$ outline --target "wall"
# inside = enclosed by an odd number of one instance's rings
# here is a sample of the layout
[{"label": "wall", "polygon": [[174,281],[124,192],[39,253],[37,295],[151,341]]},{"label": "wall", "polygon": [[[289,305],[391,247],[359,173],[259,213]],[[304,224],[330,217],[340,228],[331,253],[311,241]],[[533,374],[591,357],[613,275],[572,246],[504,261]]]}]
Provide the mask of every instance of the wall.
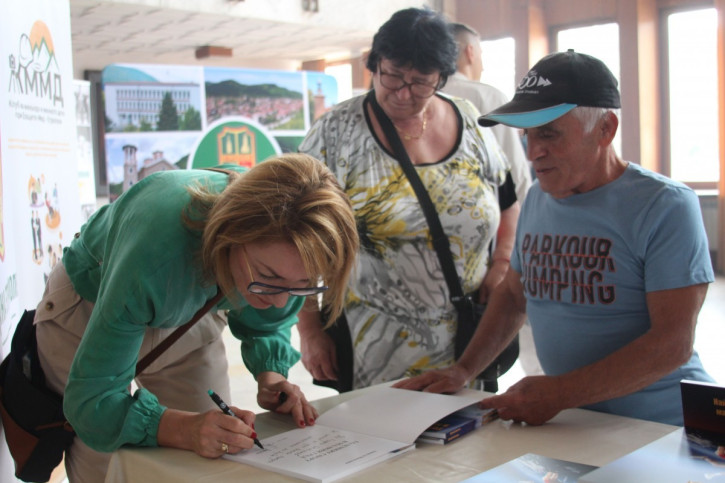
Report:
[{"label": "wall", "polygon": [[[622,158],[636,162],[657,172],[666,172],[665,163],[669,155],[669,139],[663,121],[667,106],[663,94],[666,90],[665,80],[659,75],[662,70],[662,55],[660,17],[663,10],[716,7],[719,12],[719,85],[725,85],[725,35],[724,30],[725,0],[456,0],[456,20],[472,25],[486,41],[511,35],[517,44],[516,63],[516,77],[521,78],[538,59],[549,52],[554,29],[617,21],[620,35],[621,81],[620,87],[623,107],[621,112],[622,138]],[[719,196],[715,202],[711,199],[706,201],[704,217],[714,253],[725,254],[725,139],[723,135],[720,140],[720,169]],[[720,125],[725,127],[725,91],[721,90],[719,99]],[[718,271],[725,273],[725,255],[720,255],[717,260]]]}]

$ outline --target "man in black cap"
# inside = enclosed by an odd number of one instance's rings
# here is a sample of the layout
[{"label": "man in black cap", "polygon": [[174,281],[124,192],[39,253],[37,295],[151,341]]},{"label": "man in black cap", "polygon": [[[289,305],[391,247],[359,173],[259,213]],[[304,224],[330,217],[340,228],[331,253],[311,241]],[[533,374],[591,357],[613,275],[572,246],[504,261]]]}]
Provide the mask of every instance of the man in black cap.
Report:
[{"label": "man in black cap", "polygon": [[600,60],[571,50],[544,57],[530,70],[519,85],[512,101],[478,119],[484,127],[500,123],[523,129],[527,139],[527,153],[537,177],[522,208],[517,229],[516,242],[508,275],[490,297],[488,307],[468,348],[455,365],[400,382],[396,386],[438,392],[455,391],[473,379],[515,335],[528,314],[540,360],[546,375],[523,378],[504,393],[483,400],[480,407],[497,409],[500,417],[539,425],[549,420],[563,409],[579,407],[682,426],[682,411],[679,384],[680,379],[711,381],[693,348],[697,316],[714,276],[697,196],[687,187],[620,158],[611,145],[619,125],[617,111],[621,104],[616,79]]}]

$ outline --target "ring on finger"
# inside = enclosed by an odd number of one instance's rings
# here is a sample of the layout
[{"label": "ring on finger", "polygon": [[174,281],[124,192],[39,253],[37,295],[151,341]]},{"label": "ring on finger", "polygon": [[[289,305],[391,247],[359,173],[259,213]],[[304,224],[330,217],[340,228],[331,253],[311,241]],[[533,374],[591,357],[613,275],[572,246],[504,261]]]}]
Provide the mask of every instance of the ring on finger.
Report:
[{"label": "ring on finger", "polygon": [[227,443],[222,442],[221,444],[221,448],[224,453],[228,453],[229,447],[227,444]]}]

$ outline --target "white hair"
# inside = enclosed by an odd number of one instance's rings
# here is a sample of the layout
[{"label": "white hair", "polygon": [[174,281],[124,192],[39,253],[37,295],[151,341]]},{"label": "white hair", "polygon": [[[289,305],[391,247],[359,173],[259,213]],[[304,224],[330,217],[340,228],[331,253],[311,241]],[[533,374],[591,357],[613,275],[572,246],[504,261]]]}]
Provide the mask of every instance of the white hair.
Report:
[{"label": "white hair", "polygon": [[581,106],[576,106],[571,112],[582,124],[585,134],[591,133],[598,123],[608,112],[613,112],[618,118],[619,116],[618,110],[608,108]]}]

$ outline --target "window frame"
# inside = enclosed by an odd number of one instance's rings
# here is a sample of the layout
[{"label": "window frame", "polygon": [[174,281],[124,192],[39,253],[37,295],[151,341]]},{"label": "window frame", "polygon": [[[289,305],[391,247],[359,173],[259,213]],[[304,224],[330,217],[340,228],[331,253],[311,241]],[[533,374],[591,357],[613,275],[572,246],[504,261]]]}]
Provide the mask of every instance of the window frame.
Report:
[{"label": "window frame", "polygon": [[[659,64],[661,69],[659,74],[661,85],[659,100],[661,108],[661,118],[660,149],[661,155],[658,168],[660,173],[671,178],[672,174],[671,129],[670,103],[669,52],[670,41],[668,20],[670,15],[674,14],[715,8],[712,2],[694,2],[687,5],[671,6],[660,8],[658,13],[659,17],[660,33],[658,40],[659,44]],[[680,181],[695,191],[718,191],[719,181]]]}]

